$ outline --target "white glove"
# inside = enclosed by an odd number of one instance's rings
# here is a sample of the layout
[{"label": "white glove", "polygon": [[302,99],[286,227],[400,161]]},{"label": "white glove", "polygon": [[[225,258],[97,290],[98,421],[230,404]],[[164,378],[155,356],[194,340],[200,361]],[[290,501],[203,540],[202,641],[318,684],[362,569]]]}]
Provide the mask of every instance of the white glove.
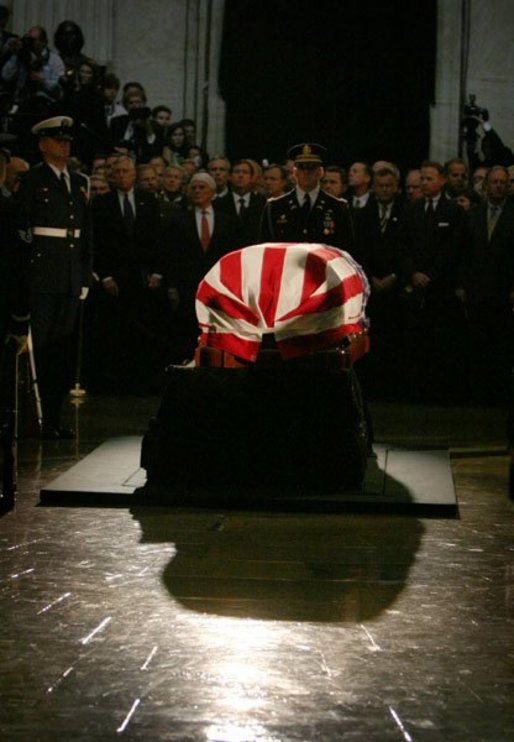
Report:
[{"label": "white glove", "polygon": [[82,302],[83,301],[87,298],[89,291],[89,287],[87,287],[83,286],[82,288],[81,286],[81,292],[79,298]]}]

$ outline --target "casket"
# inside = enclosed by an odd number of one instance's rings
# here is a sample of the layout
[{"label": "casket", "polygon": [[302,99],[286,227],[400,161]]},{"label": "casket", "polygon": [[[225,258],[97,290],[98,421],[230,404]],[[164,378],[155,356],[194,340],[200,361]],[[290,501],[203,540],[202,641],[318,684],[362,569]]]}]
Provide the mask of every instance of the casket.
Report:
[{"label": "casket", "polygon": [[141,466],[146,469],[148,485],[172,488],[233,489],[258,494],[260,490],[281,492],[327,491],[360,486],[366,469],[367,434],[361,393],[353,365],[366,353],[368,340],[365,313],[368,285],[362,269],[347,253],[321,244],[263,244],[240,249],[222,257],[198,286],[196,306],[200,335],[194,365],[169,367],[167,387],[156,417],[151,421],[142,445]]}]

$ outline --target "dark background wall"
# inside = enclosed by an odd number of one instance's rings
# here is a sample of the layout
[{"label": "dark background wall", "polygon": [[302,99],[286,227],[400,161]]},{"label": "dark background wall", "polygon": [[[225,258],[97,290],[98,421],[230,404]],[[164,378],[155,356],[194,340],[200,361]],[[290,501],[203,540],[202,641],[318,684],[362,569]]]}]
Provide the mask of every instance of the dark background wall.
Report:
[{"label": "dark background wall", "polygon": [[227,107],[227,153],[232,158],[246,156],[274,161],[283,159],[289,146],[300,141],[318,141],[328,148],[330,161],[345,165],[357,160],[389,159],[397,162],[403,169],[418,165],[429,151],[429,107],[434,98],[436,27],[436,0],[354,0],[226,0],[222,53],[219,76],[220,90]]}]

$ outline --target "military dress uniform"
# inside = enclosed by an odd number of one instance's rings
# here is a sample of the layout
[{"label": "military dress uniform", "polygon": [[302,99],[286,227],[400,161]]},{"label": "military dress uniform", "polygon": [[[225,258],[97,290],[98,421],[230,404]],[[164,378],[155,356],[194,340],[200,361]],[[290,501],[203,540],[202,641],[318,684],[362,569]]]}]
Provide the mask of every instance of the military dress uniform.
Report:
[{"label": "military dress uniform", "polygon": [[[83,287],[90,287],[92,275],[91,231],[89,227],[88,181],[85,176],[72,172],[60,179],[52,167],[44,162],[31,169],[23,180],[20,190],[20,199],[24,202],[33,237],[30,281],[31,329],[43,415],[43,432],[49,437],[69,437],[60,426],[60,416],[63,399],[70,387],[72,351],[70,342],[75,328],[80,297]],[[56,119],[51,119],[56,131]]]},{"label": "military dress uniform", "polygon": [[[300,192],[298,187],[285,195],[269,199],[264,209],[261,224],[261,240],[269,242],[314,243],[326,244],[346,251],[354,257],[354,238],[351,218],[347,202],[343,199],[339,199],[321,190],[318,183],[316,199],[306,207],[300,200]],[[321,169],[325,149],[319,145],[311,144],[296,145],[288,151],[288,156],[295,161],[296,168]]]},{"label": "military dress uniform", "polygon": [[[315,143],[301,143],[289,148],[288,158],[294,160],[297,185],[294,190],[282,196],[268,200],[264,210],[261,225],[261,238],[263,242],[302,243],[324,244],[341,249],[350,254],[358,263],[362,263],[362,257],[356,251],[352,220],[347,200],[337,198],[321,190],[320,183],[323,172],[322,168],[327,152],[323,146]],[[368,442],[370,450],[373,441],[372,422],[365,398],[364,401],[364,415],[366,419]],[[306,178],[306,173],[301,171],[311,171],[311,177]],[[304,199],[308,192],[309,200]],[[309,191],[303,188],[302,183]]]},{"label": "military dress uniform", "polygon": [[354,237],[347,202],[320,190],[316,200],[306,216],[298,200],[296,190],[284,195],[268,200],[263,215],[261,227],[261,235],[262,241],[275,242],[297,242],[326,244],[346,251],[352,254],[354,249]]}]

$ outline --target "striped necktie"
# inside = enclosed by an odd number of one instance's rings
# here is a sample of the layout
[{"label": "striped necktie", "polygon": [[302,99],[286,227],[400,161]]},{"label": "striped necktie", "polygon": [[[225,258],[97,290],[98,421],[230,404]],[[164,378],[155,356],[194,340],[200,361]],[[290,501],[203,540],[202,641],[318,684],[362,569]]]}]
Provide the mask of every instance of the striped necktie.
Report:
[{"label": "striped necktie", "polygon": [[488,225],[487,223],[488,231],[488,240],[490,241],[492,237],[499,215],[500,211],[499,207],[494,205],[490,204],[488,208]]},{"label": "striped necktie", "polygon": [[381,233],[384,233],[387,226],[388,220],[388,206],[385,204],[380,204],[380,229]]}]

